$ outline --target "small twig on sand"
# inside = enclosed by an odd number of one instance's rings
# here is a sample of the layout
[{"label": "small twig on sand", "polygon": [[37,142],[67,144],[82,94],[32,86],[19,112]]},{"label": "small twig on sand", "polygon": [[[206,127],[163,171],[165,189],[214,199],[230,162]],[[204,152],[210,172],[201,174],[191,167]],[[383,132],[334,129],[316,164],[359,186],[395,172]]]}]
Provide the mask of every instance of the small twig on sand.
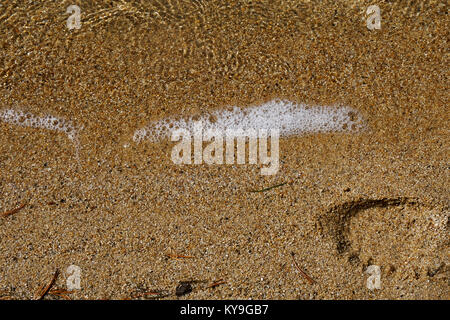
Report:
[{"label": "small twig on sand", "polygon": [[43,285],[40,289],[37,294],[37,300],[41,300],[49,291],[56,281],[59,275],[59,270],[57,269],[54,274],[52,280],[44,287]]},{"label": "small twig on sand", "polygon": [[71,300],[71,299],[67,294],[73,293],[73,291],[69,291],[62,289],[54,289],[49,291],[48,294],[54,295],[62,298],[66,300]]},{"label": "small twig on sand", "polygon": [[25,207],[26,204],[24,203],[22,204],[18,207],[14,209],[1,213],[2,218],[3,217],[7,217],[16,213],[21,210],[21,209]]},{"label": "small twig on sand", "polygon": [[317,282],[313,279],[300,268],[295,260],[294,256],[294,252],[291,252],[292,259],[294,263],[295,266],[302,276],[311,284],[313,284]]},{"label": "small twig on sand", "polygon": [[259,190],[249,190],[249,192],[256,193],[264,192],[270,190],[284,185],[288,183],[289,182],[286,182],[272,186]]},{"label": "small twig on sand", "polygon": [[222,284],[224,284],[227,282],[222,279],[218,279],[220,280],[215,281],[211,284],[206,287],[209,288],[213,288]]}]

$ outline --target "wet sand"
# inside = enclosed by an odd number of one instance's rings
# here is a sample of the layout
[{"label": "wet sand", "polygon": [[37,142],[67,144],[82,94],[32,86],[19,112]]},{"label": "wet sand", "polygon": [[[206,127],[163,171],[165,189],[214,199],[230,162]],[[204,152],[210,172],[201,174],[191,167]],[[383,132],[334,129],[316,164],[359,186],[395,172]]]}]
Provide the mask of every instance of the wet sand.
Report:
[{"label": "wet sand", "polygon": [[[53,287],[65,289],[70,264],[81,267],[81,288],[67,295],[73,299],[110,299],[137,298],[176,299],[175,288],[180,281],[193,280],[193,291],[181,299],[449,299],[449,262],[448,197],[449,183],[448,40],[447,6],[434,1],[381,3],[381,30],[366,29],[366,1],[325,1],[319,5],[309,1],[235,1],[232,6],[219,1],[48,1],[30,6],[19,0],[0,7],[0,109],[22,110],[41,117],[48,114],[67,119],[82,128],[76,143],[61,132],[16,126],[0,121],[0,214],[26,204],[20,210],[0,219],[0,298],[33,299],[40,286],[49,282],[57,268],[61,273]],[[345,105],[359,111],[366,120],[368,129],[354,134],[339,133],[311,134],[280,139],[280,169],[275,176],[261,176],[259,165],[174,165],[169,156],[174,143],[133,142],[133,132],[152,121],[172,116],[199,115],[229,106],[253,106],[278,98],[311,105]],[[67,30],[65,9],[72,4],[80,5],[82,25],[80,30]],[[381,289],[368,290],[365,271],[370,264],[381,267]],[[292,252],[297,265],[316,282],[305,280],[293,263]],[[283,183],[287,184],[264,192],[248,192]],[[211,284],[221,278],[226,283],[210,288]],[[49,294],[44,299],[61,298]]]}]

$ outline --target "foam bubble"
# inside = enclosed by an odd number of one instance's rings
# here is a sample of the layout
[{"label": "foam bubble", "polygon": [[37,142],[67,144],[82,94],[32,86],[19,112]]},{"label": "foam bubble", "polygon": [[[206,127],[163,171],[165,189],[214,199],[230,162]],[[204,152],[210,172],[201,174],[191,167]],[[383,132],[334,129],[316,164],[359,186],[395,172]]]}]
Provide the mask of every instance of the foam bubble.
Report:
[{"label": "foam bubble", "polygon": [[65,133],[68,137],[72,141],[76,139],[77,129],[72,122],[64,119],[56,117],[52,115],[47,115],[43,117],[38,117],[30,113],[19,110],[10,109],[0,110],[0,120],[7,123],[23,127],[28,127],[45,129],[59,131]]},{"label": "foam bubble", "polygon": [[242,109],[236,106],[222,110],[217,110],[210,114],[198,117],[190,117],[179,120],[172,118],[168,118],[153,122],[146,126],[135,131],[133,140],[137,142],[144,140],[149,140],[155,142],[169,138],[173,130],[183,129],[193,133],[195,121],[202,121],[204,130],[215,130],[224,131],[228,129],[241,129],[245,130],[252,129],[258,130],[263,129],[280,129],[280,136],[289,136],[323,132],[354,132],[364,128],[364,123],[362,118],[357,111],[349,107],[329,106],[309,106],[284,100],[274,100],[257,106]]}]

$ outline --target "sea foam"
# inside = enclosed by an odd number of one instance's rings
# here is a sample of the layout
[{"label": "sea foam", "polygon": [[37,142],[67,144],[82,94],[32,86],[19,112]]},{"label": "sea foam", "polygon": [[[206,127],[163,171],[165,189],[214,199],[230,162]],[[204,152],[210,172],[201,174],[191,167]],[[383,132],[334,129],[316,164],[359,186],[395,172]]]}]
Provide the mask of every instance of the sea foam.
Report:
[{"label": "sea foam", "polygon": [[43,117],[38,117],[30,113],[19,110],[9,109],[0,110],[0,121],[19,126],[24,127],[38,128],[59,131],[65,133],[68,137],[72,141],[76,140],[77,136],[77,129],[75,125],[71,121],[51,115],[46,115]]},{"label": "sea foam", "polygon": [[197,117],[192,116],[180,119],[167,118],[152,122],[146,126],[135,131],[133,140],[137,142],[145,140],[156,142],[169,138],[172,131],[182,129],[193,132],[196,121],[202,121],[203,130],[219,130],[224,131],[228,129],[234,130],[263,129],[278,129],[281,136],[289,136],[323,132],[355,132],[364,128],[364,121],[357,111],[349,107],[335,106],[309,106],[284,100],[274,100],[258,106],[244,108],[234,107],[215,111],[210,114]]}]

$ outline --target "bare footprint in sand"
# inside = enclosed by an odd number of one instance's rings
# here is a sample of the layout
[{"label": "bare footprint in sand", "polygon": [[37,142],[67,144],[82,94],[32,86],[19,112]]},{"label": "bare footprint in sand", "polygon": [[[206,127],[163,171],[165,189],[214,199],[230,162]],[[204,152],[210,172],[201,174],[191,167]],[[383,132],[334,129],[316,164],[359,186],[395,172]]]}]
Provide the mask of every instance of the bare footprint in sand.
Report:
[{"label": "bare footprint in sand", "polygon": [[432,279],[435,281],[444,280],[448,273],[448,223],[449,213],[447,209],[410,198],[387,198],[383,199],[361,199],[344,203],[330,208],[321,222],[326,225],[325,231],[330,233],[335,242],[337,254],[343,256],[352,266],[361,266],[363,272],[371,265],[379,266],[382,272],[383,280],[383,287],[394,290],[399,288],[398,283],[410,283],[413,290],[413,282],[426,282]]}]

